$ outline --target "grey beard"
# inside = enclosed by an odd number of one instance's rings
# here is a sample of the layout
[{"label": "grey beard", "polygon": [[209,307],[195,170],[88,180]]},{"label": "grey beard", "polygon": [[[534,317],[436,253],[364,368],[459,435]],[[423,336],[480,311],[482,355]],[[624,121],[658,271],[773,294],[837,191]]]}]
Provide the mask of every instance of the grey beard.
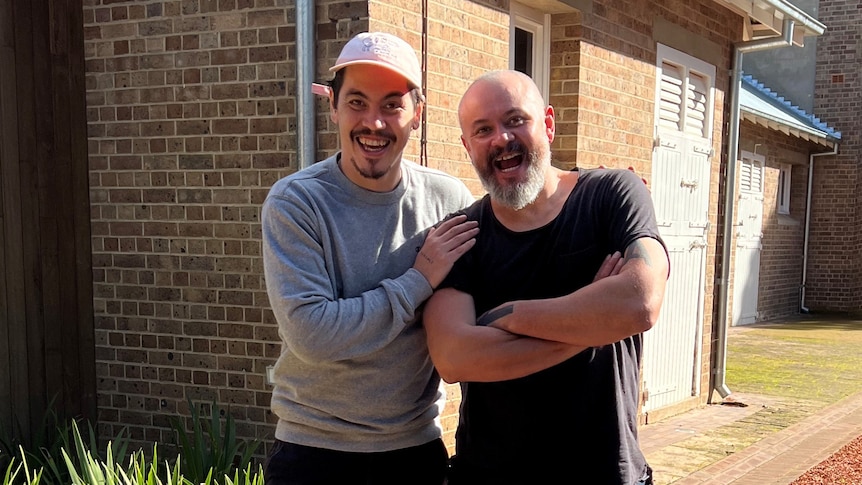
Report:
[{"label": "grey beard", "polygon": [[520,210],[535,201],[543,187],[544,183],[544,179],[538,153],[534,151],[529,154],[527,177],[525,181],[512,185],[500,185],[493,176],[481,176],[480,179],[483,186],[490,195],[492,199],[503,205],[516,210]]}]

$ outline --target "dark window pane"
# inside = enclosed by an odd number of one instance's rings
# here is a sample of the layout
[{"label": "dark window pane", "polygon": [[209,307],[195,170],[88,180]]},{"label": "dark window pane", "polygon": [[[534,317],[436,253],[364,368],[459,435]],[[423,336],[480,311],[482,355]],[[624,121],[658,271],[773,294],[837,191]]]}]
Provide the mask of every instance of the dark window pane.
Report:
[{"label": "dark window pane", "polygon": [[514,51],[514,69],[532,77],[533,55],[533,34],[520,28],[515,28]]}]

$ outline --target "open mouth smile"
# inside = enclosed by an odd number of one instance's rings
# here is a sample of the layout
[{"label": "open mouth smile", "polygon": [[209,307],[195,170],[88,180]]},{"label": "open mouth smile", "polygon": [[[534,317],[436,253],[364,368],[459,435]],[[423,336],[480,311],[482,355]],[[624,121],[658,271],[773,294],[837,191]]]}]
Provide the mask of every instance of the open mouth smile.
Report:
[{"label": "open mouth smile", "polygon": [[392,142],[392,140],[388,138],[374,137],[364,136],[360,135],[353,138],[363,151],[371,154],[383,152]]},{"label": "open mouth smile", "polygon": [[523,165],[526,159],[526,151],[521,143],[517,141],[512,141],[504,147],[496,149],[489,157],[490,165],[500,172],[505,174],[513,172]]},{"label": "open mouth smile", "polygon": [[498,170],[504,173],[515,171],[521,164],[523,160],[523,153],[519,152],[509,152],[501,156],[495,158],[494,165]]}]

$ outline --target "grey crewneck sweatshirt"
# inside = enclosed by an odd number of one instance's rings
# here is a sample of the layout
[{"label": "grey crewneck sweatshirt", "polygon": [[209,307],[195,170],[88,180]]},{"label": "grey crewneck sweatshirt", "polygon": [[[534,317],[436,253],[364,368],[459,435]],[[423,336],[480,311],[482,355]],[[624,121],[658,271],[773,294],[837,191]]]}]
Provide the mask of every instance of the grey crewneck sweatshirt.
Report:
[{"label": "grey crewneck sweatshirt", "polygon": [[382,193],[368,191],[350,182],[338,167],[336,155],[274,183],[262,208],[263,254],[267,290],[284,346],[275,367],[271,408],[279,418],[275,436],[282,441],[329,449],[364,452],[388,451],[422,444],[441,436],[438,414],[446,403],[444,393],[427,351],[424,329],[421,325],[419,307],[433,293],[429,282],[412,266],[428,228],[475,200],[460,179],[402,159],[402,180],[394,191]]}]

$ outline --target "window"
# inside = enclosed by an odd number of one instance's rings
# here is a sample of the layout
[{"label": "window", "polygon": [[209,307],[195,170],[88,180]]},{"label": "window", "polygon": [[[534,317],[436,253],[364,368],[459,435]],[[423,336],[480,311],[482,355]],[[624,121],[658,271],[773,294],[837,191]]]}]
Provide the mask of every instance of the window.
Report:
[{"label": "window", "polygon": [[711,138],[714,67],[696,59],[662,45],[658,43],[658,83],[656,97],[658,101],[656,124],[660,129],[684,134],[694,137],[705,139]]},{"label": "window", "polygon": [[745,152],[743,152],[740,168],[740,192],[758,195],[763,194],[763,157]]},{"label": "window", "polygon": [[533,78],[542,93],[546,103],[548,102],[549,56],[550,23],[549,15],[516,2],[511,2],[510,48],[510,68],[524,73]]},{"label": "window", "polygon": [[777,212],[780,214],[790,214],[791,167],[791,164],[781,164],[779,173],[777,197]]}]

